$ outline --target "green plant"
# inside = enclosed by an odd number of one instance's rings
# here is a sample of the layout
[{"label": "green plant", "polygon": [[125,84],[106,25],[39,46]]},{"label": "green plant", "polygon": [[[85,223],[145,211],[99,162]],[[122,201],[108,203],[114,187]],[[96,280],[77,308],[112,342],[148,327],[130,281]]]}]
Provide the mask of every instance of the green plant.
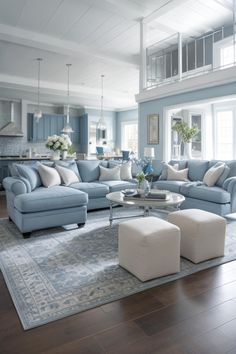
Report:
[{"label": "green plant", "polygon": [[72,145],[68,147],[68,155],[73,155],[76,151],[75,147]]},{"label": "green plant", "polygon": [[173,125],[172,130],[177,132],[180,138],[183,143],[189,143],[193,137],[197,135],[199,131],[198,127],[194,125],[193,127],[189,127],[187,123],[185,122],[176,122],[174,126]]},{"label": "green plant", "polygon": [[138,182],[138,186],[140,187],[141,183],[145,181],[146,179],[146,175],[143,171],[139,173],[139,175],[138,173],[136,177]]}]

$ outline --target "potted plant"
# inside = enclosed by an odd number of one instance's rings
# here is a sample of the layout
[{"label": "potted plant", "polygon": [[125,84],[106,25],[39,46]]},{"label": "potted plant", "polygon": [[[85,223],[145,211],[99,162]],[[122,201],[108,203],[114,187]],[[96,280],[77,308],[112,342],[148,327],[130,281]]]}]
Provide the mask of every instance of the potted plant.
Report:
[{"label": "potted plant", "polygon": [[188,159],[191,158],[191,148],[190,143],[193,137],[195,137],[199,132],[199,130],[197,126],[195,124],[193,127],[189,127],[189,126],[186,122],[182,121],[183,122],[176,122],[174,126],[173,125],[172,130],[177,132],[179,136],[181,143],[182,144],[183,144],[184,151],[183,156]]}]

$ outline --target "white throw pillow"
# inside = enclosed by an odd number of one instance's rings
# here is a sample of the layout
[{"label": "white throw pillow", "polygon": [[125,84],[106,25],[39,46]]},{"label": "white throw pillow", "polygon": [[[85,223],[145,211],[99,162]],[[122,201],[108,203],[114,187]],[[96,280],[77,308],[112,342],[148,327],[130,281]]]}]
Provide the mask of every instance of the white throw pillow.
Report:
[{"label": "white throw pillow", "polygon": [[79,178],[78,177],[75,173],[75,172],[68,168],[60,166],[61,165],[56,165],[55,167],[60,176],[62,180],[66,187],[73,183],[79,182]]},{"label": "white throw pillow", "polygon": [[120,172],[120,176],[121,180],[128,180],[132,179],[132,172],[131,174],[132,163],[130,160],[129,162],[121,164]]},{"label": "white throw pillow", "polygon": [[42,181],[43,185],[48,188],[54,186],[59,185],[61,184],[61,180],[60,176],[55,168],[50,167],[39,163],[38,166],[38,171]]},{"label": "white throw pillow", "polygon": [[223,162],[221,165],[217,164],[211,167],[205,174],[203,179],[203,183],[210,187],[214,186],[217,181],[219,178],[223,173],[225,168],[225,164]]},{"label": "white throw pillow", "polygon": [[167,165],[167,180],[184,181],[188,181],[188,168],[181,170],[176,170],[173,166]]},{"label": "white throw pillow", "polygon": [[108,181],[117,180],[121,180],[120,175],[121,166],[119,165],[113,168],[106,168],[100,165],[99,164],[100,171],[100,175],[99,180],[102,181]]}]

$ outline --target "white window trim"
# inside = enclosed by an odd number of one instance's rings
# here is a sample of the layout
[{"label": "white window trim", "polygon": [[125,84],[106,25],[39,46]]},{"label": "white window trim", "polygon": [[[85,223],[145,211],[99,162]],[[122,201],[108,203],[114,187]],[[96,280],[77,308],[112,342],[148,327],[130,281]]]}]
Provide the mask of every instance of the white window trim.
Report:
[{"label": "white window trim", "polygon": [[234,63],[230,64],[226,66],[222,66],[221,63],[221,49],[228,47],[232,45],[233,45],[233,36],[231,36],[223,39],[214,43],[213,48],[213,67],[214,69],[221,68],[229,67],[234,65]]},{"label": "white window trim", "polygon": [[[215,159],[217,158],[216,153],[217,139],[216,141],[217,133],[217,113],[219,112],[226,111],[230,111],[230,109],[233,113],[233,129],[232,134],[234,138],[236,135],[236,105],[231,103],[228,104],[214,104],[213,107],[213,154]],[[233,148],[233,154],[232,158],[235,159],[236,157],[236,139],[233,138],[233,145],[232,150]]]}]

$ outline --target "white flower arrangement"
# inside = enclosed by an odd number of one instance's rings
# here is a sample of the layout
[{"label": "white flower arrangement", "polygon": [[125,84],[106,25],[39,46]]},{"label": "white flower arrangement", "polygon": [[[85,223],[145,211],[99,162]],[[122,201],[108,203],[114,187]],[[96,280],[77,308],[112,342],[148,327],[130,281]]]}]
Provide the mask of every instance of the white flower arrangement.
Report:
[{"label": "white flower arrangement", "polygon": [[57,151],[55,150],[64,151],[68,150],[68,147],[72,145],[71,140],[69,136],[65,134],[63,134],[60,136],[57,135],[49,136],[46,143],[46,147],[52,150]]}]

